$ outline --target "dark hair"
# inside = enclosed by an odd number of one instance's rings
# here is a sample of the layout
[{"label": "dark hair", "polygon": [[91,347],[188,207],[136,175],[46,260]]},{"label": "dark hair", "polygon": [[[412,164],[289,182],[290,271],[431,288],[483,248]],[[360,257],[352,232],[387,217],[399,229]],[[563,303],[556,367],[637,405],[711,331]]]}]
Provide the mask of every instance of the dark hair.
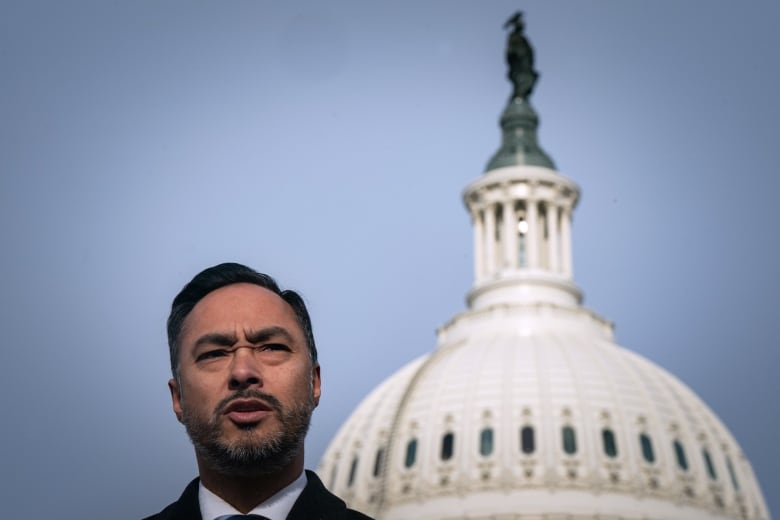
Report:
[{"label": "dark hair", "polygon": [[317,352],[313,335],[310,317],[303,300],[299,294],[291,290],[281,290],[274,279],[266,274],[260,273],[244,265],[236,263],[223,263],[204,270],[197,274],[178,294],[173,301],[170,314],[167,323],[167,330],[171,369],[174,378],[178,378],[178,364],[179,342],[184,320],[200,300],[213,291],[226,286],[238,283],[247,283],[254,284],[269,290],[278,295],[293,309],[306,341],[312,363],[317,363]]}]

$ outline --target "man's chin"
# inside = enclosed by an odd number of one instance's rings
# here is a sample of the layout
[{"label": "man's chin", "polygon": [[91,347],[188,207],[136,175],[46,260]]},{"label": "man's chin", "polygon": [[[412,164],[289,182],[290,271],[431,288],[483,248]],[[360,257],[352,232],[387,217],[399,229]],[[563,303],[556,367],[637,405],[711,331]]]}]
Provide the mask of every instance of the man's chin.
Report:
[{"label": "man's chin", "polygon": [[237,477],[257,477],[275,474],[292,464],[300,452],[300,446],[291,446],[282,442],[273,442],[266,439],[262,442],[256,442],[244,438],[243,442],[218,443],[207,446],[200,446],[196,447],[200,459],[213,469],[222,474]]}]

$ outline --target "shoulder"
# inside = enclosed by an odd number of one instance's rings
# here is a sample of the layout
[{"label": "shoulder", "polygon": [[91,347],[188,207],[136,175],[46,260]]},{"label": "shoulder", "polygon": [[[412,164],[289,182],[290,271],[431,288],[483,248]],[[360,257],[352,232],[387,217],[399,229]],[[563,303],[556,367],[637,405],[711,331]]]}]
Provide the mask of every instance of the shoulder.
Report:
[{"label": "shoulder", "polygon": [[200,508],[198,496],[199,480],[197,478],[189,483],[178,500],[172,503],[156,514],[147,517],[142,520],[201,520]]},{"label": "shoulder", "polygon": [[288,520],[305,520],[313,519],[330,520],[372,520],[367,516],[354,510],[348,509],[344,501],[327,490],[315,473],[306,470],[307,484],[294,506],[288,517]]}]

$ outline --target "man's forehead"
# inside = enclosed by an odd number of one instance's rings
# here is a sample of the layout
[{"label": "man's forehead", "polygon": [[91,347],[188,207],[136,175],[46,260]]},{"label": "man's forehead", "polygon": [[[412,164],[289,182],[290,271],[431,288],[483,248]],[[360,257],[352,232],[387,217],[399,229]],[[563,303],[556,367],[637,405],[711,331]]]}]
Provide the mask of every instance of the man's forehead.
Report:
[{"label": "man's forehead", "polygon": [[295,313],[291,306],[277,294],[270,290],[258,285],[247,283],[238,283],[222,287],[211,292],[199,300],[184,320],[183,333],[203,327],[236,325],[244,329],[255,329],[266,325],[287,324],[295,328],[289,332],[294,334],[299,327]]}]

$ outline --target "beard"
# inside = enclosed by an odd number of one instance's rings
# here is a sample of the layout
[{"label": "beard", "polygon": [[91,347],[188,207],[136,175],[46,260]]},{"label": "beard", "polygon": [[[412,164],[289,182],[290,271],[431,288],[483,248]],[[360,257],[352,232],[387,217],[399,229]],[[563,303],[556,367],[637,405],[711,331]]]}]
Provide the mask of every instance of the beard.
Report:
[{"label": "beard", "polygon": [[[304,439],[309,427],[312,412],[315,406],[311,389],[305,402],[294,403],[287,410],[276,397],[253,388],[236,392],[222,401],[217,405],[211,418],[203,418],[194,413],[187,406],[182,406],[182,421],[199,457],[212,469],[224,475],[238,477],[256,477],[274,474],[289,466],[302,450]],[[273,408],[279,426],[278,430],[263,434],[256,432],[262,423],[239,426],[239,438],[231,442],[226,441],[221,420],[224,410],[233,400],[247,398],[262,400]]]}]

